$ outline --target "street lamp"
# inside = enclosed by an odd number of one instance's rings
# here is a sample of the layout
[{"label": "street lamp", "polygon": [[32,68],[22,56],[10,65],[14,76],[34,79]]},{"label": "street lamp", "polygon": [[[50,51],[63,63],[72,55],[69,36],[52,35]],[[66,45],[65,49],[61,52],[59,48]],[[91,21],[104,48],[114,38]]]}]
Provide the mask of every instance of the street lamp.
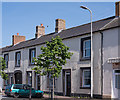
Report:
[{"label": "street lamp", "polygon": [[93,98],[93,40],[92,27],[92,11],[88,8],[84,6],[80,6],[80,8],[87,10],[90,12],[91,20],[91,98]]}]

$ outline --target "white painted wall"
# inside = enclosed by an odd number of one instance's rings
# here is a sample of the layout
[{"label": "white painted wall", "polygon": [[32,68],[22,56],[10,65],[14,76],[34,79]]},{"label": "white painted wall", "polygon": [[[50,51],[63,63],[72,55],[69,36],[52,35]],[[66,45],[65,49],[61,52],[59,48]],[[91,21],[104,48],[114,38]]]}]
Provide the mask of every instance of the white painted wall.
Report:
[{"label": "white painted wall", "polygon": [[[91,35],[84,35],[84,36],[72,38],[64,40],[63,39],[63,43],[69,47],[70,47],[70,52],[72,52],[74,53],[70,61],[69,59],[67,63],[64,67],[63,65],[63,69],[71,69],[71,92],[73,93],[77,93],[88,94],[90,93],[90,89],[80,89],[80,67],[90,67],[90,60],[86,61],[80,61],[80,57],[81,43],[81,38],[89,37]],[[24,48],[24,49],[13,51],[9,52],[9,67],[7,71],[5,72],[14,72],[16,70],[21,70],[23,73],[23,83],[26,83],[26,71],[31,71],[31,68],[35,66],[29,66],[29,50],[31,48]],[[100,85],[101,87],[100,76],[100,48],[101,44],[100,39],[100,33],[95,33],[93,37],[94,38],[93,42],[94,46],[94,54],[95,52],[94,61],[94,93],[96,94],[100,94],[101,92]],[[15,52],[18,52],[16,51],[21,51],[21,67],[19,68],[15,68]],[[63,92],[63,86],[62,77],[61,77],[59,78],[58,78],[56,82],[56,86],[55,91],[58,92]],[[42,86],[41,89],[47,91],[50,89],[48,88],[47,87],[47,78],[42,76],[41,81]],[[36,56],[37,56],[41,53],[40,48],[42,46],[35,46],[36,50]],[[33,75],[33,88],[34,86],[34,73]],[[35,47],[30,47],[33,48]],[[62,76],[62,72],[61,75]]]},{"label": "white painted wall", "polygon": [[115,29],[110,29],[103,32],[103,78],[104,76],[103,81],[103,94],[106,96],[111,96],[112,92],[111,94],[112,89],[111,87],[113,84],[113,80],[112,76],[113,72],[112,64],[108,64],[108,58],[114,58],[118,57],[118,52],[119,54],[118,47],[118,37],[119,39],[118,34],[118,28],[113,28]]},{"label": "white painted wall", "polygon": [[[63,43],[69,47],[70,47],[70,52],[71,52],[75,53],[73,55],[66,65],[67,66],[63,66],[63,69],[71,69],[71,92],[74,93],[79,93],[88,94],[90,93],[90,89],[80,89],[80,67],[90,67],[90,61],[80,61],[81,40],[81,39],[89,36],[91,35],[85,35],[83,36],[82,36],[71,38],[64,40],[63,39]],[[108,58],[115,57],[119,56],[118,55],[118,32],[117,34],[118,30],[117,29],[113,29],[111,30],[107,30],[102,33],[104,33],[103,38],[104,45],[103,43],[103,52],[104,60],[103,58],[104,74],[104,79],[103,89],[104,87],[103,93],[106,95],[111,95],[111,88],[112,70],[112,65],[108,64],[107,62]],[[101,50],[101,35],[100,33],[96,33],[93,35],[94,57],[94,94],[101,94]],[[21,67],[19,68],[15,68],[15,52],[20,51],[18,50],[9,52],[9,66],[8,70],[5,71],[8,72],[13,72],[16,70],[21,70],[23,73],[23,83],[26,83],[26,71],[31,71],[31,68],[35,66],[29,66],[29,49],[31,48],[25,48],[20,50],[21,52]],[[63,88],[62,83],[63,85],[62,78],[62,77],[59,77],[56,82],[56,86],[55,91],[58,92],[63,92]],[[42,86],[41,89],[44,90],[49,90],[47,87],[47,80],[45,76],[43,77],[42,75],[41,82]],[[40,46],[35,46],[36,48],[36,54],[37,56],[41,53],[40,48],[42,46],[38,45]],[[34,85],[34,75],[33,73],[33,87]],[[32,48],[34,48],[33,46]],[[61,75],[62,76],[62,72]]]}]

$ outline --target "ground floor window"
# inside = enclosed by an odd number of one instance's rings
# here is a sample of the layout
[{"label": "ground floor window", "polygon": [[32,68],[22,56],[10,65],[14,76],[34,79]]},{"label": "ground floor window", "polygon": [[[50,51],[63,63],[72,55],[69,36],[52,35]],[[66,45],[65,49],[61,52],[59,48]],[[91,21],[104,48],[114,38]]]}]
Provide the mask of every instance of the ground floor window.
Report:
[{"label": "ground floor window", "polygon": [[80,74],[81,72],[80,76],[81,74],[81,81],[80,79],[81,83],[81,85],[80,83],[81,87],[88,87],[89,89],[91,82],[91,73],[90,68],[81,68]]},{"label": "ground floor window", "polygon": [[115,70],[115,88],[120,89],[120,70]]},{"label": "ground floor window", "polygon": [[7,79],[5,80],[4,81],[5,85],[8,85],[9,84],[9,80]]},{"label": "ground floor window", "polygon": [[27,84],[31,85],[32,87],[32,72],[27,72]]}]

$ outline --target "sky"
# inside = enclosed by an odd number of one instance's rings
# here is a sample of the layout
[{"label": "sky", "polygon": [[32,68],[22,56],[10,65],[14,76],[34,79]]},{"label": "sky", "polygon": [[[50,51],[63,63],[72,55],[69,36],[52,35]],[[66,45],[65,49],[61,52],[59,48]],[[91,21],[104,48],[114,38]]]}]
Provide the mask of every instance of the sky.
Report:
[{"label": "sky", "polygon": [[12,44],[12,35],[16,35],[18,32],[20,36],[21,35],[26,36],[26,40],[30,39],[35,37],[36,27],[38,25],[43,24],[45,27],[45,34],[48,34],[55,31],[55,20],[59,18],[62,19],[64,19],[66,22],[66,28],[69,28],[77,26],[91,22],[90,21],[90,13],[86,10],[81,9],[80,6],[82,5],[86,6],[90,9],[91,9],[93,17],[93,21],[96,21],[105,18],[110,17],[115,15],[115,2],[2,2],[2,47],[4,47]]}]

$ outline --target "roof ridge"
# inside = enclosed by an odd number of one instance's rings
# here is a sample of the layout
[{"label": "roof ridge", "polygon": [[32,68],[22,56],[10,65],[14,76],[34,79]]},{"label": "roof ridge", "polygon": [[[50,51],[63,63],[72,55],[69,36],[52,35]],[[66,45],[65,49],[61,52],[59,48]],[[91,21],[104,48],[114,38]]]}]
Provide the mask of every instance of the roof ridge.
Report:
[{"label": "roof ridge", "polygon": [[[94,23],[106,20],[110,19],[115,18],[115,16],[111,16],[111,17],[106,18],[95,21],[91,22]],[[73,27],[63,30],[63,31],[75,28],[83,26],[90,24],[91,23],[85,23],[87,24],[83,24],[78,26]]]},{"label": "roof ridge", "polygon": [[105,29],[104,28],[115,20],[118,18],[115,18],[112,20],[101,28],[99,29],[101,30]]},{"label": "roof ridge", "polygon": [[[56,33],[57,32],[51,32],[53,33],[49,33],[42,36],[38,38],[33,38],[19,43],[17,47],[15,46],[16,47],[12,46],[12,45],[7,48],[5,47],[3,51],[4,52],[15,50],[22,48],[33,46],[42,44],[46,41],[45,40],[47,41],[48,40],[53,36],[54,38],[54,33],[56,36]],[[88,24],[85,24],[74,27],[63,30],[59,33],[57,35],[60,35],[62,39],[63,38],[67,38],[70,37],[74,36],[83,35],[78,32],[80,31],[73,32],[74,31],[76,30],[80,30],[81,28],[85,30],[81,30],[83,33],[83,34],[87,34],[85,32],[90,32],[89,31],[89,28],[88,30],[84,29],[91,24],[90,23],[86,23]],[[97,31],[101,29],[101,27],[103,27],[108,23],[110,22],[115,18],[117,17],[114,16],[110,17],[98,20],[93,22],[93,23],[98,25],[99,27],[96,28],[95,26],[94,31],[96,31],[97,29]],[[72,33],[70,35],[69,36],[69,32],[70,32]],[[62,33],[66,33],[67,37],[65,36],[66,35]],[[72,32],[70,31],[73,30],[73,31]],[[72,34],[75,33],[74,35]],[[86,31],[84,32],[82,31]],[[82,27],[83,26],[85,27]],[[76,28],[77,27],[79,28]],[[75,27],[75,30],[74,29]]]}]

